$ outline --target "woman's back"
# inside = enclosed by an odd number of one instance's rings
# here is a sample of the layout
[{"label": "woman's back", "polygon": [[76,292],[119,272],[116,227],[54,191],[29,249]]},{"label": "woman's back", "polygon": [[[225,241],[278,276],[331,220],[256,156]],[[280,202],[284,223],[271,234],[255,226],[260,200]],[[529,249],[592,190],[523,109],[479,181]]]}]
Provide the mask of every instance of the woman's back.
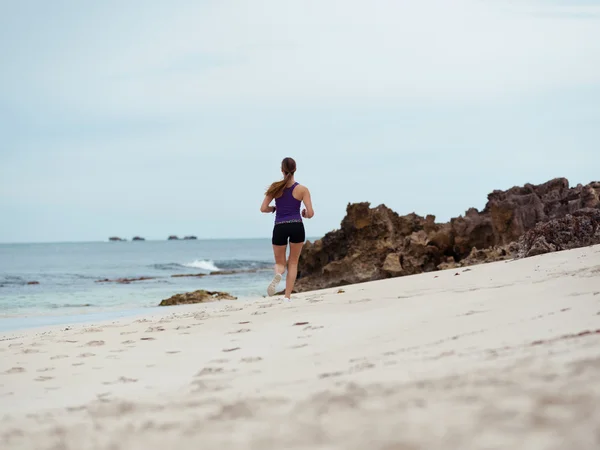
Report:
[{"label": "woman's back", "polygon": [[283,193],[280,197],[275,199],[276,209],[276,216],[275,223],[281,223],[302,222],[302,217],[300,211],[302,201],[297,199],[293,195],[294,190],[300,185],[297,182],[288,188],[284,189]]}]

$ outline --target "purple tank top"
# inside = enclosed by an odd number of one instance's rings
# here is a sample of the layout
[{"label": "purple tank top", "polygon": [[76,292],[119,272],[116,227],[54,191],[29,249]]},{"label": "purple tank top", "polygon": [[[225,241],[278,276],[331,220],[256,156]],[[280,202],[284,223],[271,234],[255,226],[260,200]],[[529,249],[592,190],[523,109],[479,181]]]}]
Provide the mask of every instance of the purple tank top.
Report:
[{"label": "purple tank top", "polygon": [[285,188],[281,197],[275,199],[276,207],[276,214],[275,223],[303,222],[300,211],[301,205],[301,201],[294,198],[292,194],[294,189],[300,183],[294,183],[291,187]]}]

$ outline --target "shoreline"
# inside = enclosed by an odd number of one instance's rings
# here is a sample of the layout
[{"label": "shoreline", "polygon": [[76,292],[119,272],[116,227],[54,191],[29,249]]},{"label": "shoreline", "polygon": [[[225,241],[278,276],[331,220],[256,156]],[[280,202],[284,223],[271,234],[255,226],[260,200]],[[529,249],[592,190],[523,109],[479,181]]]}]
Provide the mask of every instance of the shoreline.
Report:
[{"label": "shoreline", "polygon": [[0,318],[0,341],[3,341],[3,334],[24,331],[36,331],[40,332],[58,329],[66,327],[93,325],[120,322],[124,320],[139,318],[149,318],[167,315],[168,311],[181,313],[193,307],[197,308],[203,306],[210,310],[236,301],[247,302],[256,301],[262,297],[240,297],[236,300],[225,300],[183,305],[161,306],[153,306],[113,310],[99,311],[79,314],[57,315],[19,316]]},{"label": "shoreline", "polygon": [[522,259],[351,285],[295,295],[290,304],[274,298],[222,302],[166,308],[158,314],[42,331],[38,329],[1,334],[0,361],[0,415],[3,419],[0,440],[2,448],[128,449],[197,448],[198,441],[208,448],[261,449],[295,448],[384,449],[526,448],[532,450],[567,448],[594,449],[599,445],[600,389],[595,381],[600,375],[600,245]]}]

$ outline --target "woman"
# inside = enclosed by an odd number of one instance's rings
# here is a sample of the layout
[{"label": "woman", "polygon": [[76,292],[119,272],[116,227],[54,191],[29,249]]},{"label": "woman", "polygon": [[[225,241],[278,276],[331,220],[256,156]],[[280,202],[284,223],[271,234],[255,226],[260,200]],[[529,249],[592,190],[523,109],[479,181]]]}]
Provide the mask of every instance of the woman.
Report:
[{"label": "woman", "polygon": [[[272,242],[275,260],[275,275],[267,290],[268,296],[273,296],[287,266],[285,297],[289,302],[297,275],[298,261],[305,239],[305,232],[302,217],[309,219],[314,216],[310,193],[308,189],[295,181],[296,162],[289,157],[282,160],[281,169],[284,176],[283,180],[272,183],[266,192],[261,208],[261,213],[276,213],[275,224],[273,231]],[[286,255],[288,240],[290,248],[289,256],[286,262]],[[276,206],[269,206],[274,198]],[[302,201],[306,207],[300,212]]]}]

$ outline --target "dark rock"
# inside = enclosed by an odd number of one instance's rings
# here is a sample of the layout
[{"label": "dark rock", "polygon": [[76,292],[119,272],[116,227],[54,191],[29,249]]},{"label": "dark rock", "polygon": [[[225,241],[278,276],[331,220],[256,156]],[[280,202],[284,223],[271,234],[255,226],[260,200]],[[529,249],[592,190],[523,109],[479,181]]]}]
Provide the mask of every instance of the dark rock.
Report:
[{"label": "dark rock", "polygon": [[121,278],[112,280],[110,279],[105,279],[95,281],[98,283],[109,283],[128,284],[137,281],[142,281],[153,280],[156,278],[154,277],[139,277],[137,278]]},{"label": "dark rock", "polygon": [[208,274],[203,273],[200,273],[196,274],[175,274],[170,276],[174,278],[185,277],[203,277],[207,275]]},{"label": "dark rock", "polygon": [[584,208],[567,215],[565,217],[538,224],[534,228],[523,235],[519,240],[519,246],[518,257],[529,257],[556,251],[559,251],[591,245],[600,244],[600,209]]},{"label": "dark rock", "polygon": [[187,240],[197,240],[197,237],[195,236],[186,236],[182,239]]},{"label": "dark rock", "polygon": [[27,285],[38,285],[41,283],[38,281],[31,281],[27,282]]},{"label": "dark rock", "polygon": [[174,235],[172,235],[168,237],[168,240],[179,240],[178,236]]},{"label": "dark rock", "polygon": [[[413,274],[513,258],[519,249],[515,242],[539,223],[560,219],[583,209],[600,210],[600,182],[570,188],[567,179],[559,178],[537,186],[529,184],[504,191],[495,191],[488,195],[488,201],[483,211],[471,208],[464,215],[453,219],[448,223],[435,223],[435,216],[422,217],[412,213],[401,217],[383,204],[372,209],[369,203],[349,204],[340,229],[331,232],[313,243],[307,242],[300,258],[298,279],[296,286],[299,292]],[[548,242],[548,249],[556,245]],[[537,247],[545,245],[539,240]]]},{"label": "dark rock", "polygon": [[221,292],[214,292],[202,290],[198,290],[190,293],[177,294],[160,302],[159,306],[169,306],[183,304],[189,304],[207,302],[226,300],[236,300],[237,298],[227,293]]},{"label": "dark rock", "polygon": [[134,241],[145,241],[145,238],[137,236],[136,236],[131,240]]},{"label": "dark rock", "polygon": [[126,241],[126,239],[123,239],[119,237],[109,237],[109,241],[118,242],[122,241]]}]

